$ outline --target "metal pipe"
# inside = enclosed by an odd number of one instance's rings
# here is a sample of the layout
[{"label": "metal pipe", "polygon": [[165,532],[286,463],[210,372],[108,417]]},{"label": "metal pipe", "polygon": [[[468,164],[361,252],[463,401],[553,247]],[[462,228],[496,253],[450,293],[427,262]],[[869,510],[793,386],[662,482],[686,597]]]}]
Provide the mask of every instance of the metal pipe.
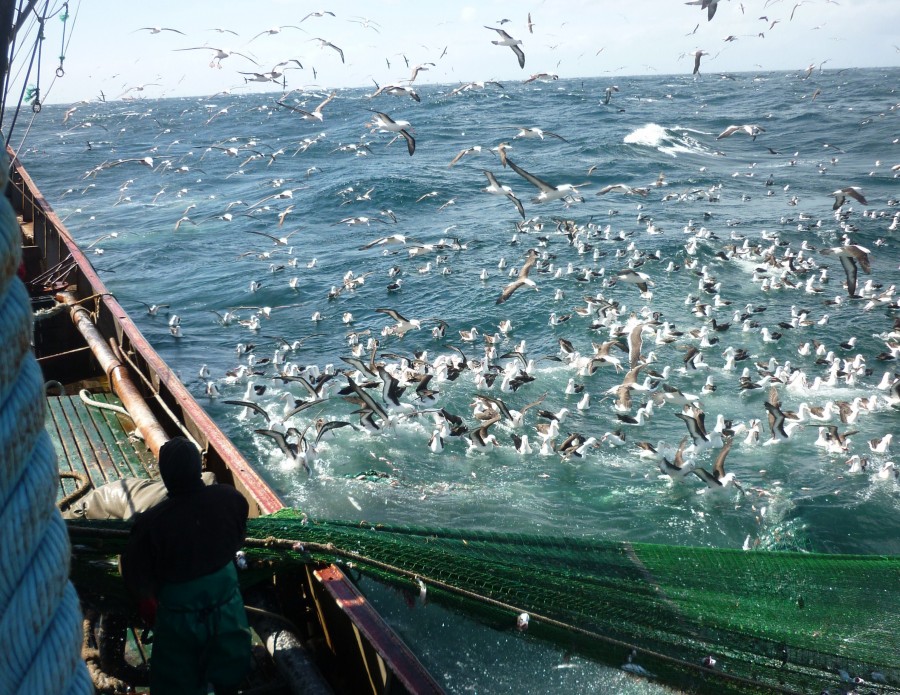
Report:
[{"label": "metal pipe", "polygon": [[111,387],[121,400],[154,457],[158,457],[161,446],[167,442],[169,437],[147,404],[140,392],[130,378],[126,367],[115,355],[95,325],[90,313],[82,306],[71,292],[62,292],[57,295],[57,300],[65,303],[70,309],[70,314],[74,324],[82,335],[109,379]]}]

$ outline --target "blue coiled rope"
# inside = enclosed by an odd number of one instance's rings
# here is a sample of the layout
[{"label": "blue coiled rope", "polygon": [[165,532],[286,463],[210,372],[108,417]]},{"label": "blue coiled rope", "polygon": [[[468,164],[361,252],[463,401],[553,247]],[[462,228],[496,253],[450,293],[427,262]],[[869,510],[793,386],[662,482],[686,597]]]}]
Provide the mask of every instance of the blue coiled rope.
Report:
[{"label": "blue coiled rope", "polygon": [[[42,374],[31,349],[32,323],[29,296],[16,274],[21,257],[19,225],[7,197],[0,195],[0,693],[43,694],[47,693],[88,694],[95,692],[81,655],[82,635],[80,603],[69,578],[70,547],[66,527],[55,505],[58,474],[54,448],[44,428],[45,397]],[[0,159],[0,190],[5,190],[8,178],[8,161]]]}]

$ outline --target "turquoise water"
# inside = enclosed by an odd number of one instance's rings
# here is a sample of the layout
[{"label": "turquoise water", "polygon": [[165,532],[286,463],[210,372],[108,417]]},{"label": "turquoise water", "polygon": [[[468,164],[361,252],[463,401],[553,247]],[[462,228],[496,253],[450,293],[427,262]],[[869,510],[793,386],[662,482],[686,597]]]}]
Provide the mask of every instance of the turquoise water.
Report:
[{"label": "turquoise water", "polygon": [[[739,74],[730,79],[665,76],[622,78],[608,107],[601,103],[608,82],[597,79],[514,85],[450,96],[451,87],[421,87],[421,101],[340,90],[318,124],[274,104],[278,94],[82,104],[66,124],[63,106],[45,106],[20,153],[26,166],[92,260],[112,292],[219,425],[287,500],[313,516],[739,548],[792,548],[855,553],[900,553],[900,484],[878,474],[894,454],[871,452],[868,440],[898,431],[898,415],[877,385],[898,363],[877,358],[897,342],[895,296],[875,300],[898,281],[897,210],[899,70],[820,72],[805,80],[793,73]],[[415,383],[400,397],[405,412],[443,407],[477,429],[471,404],[476,393],[500,397],[514,410],[545,396],[515,433],[528,434],[535,452],[518,454],[508,427],[494,426],[498,447],[474,452],[465,437],[449,437],[440,453],[430,451],[433,415],[406,416],[376,434],[361,429],[356,407],[336,392],[348,382],[340,375],[326,385],[327,400],[288,420],[301,431],[319,417],[350,422],[321,443],[310,475],[289,464],[272,439],[254,433],[265,421],[223,401],[243,398],[250,382],[266,389],[255,400],[275,416],[306,393],[302,385],[277,379],[276,349],[301,341],[278,358],[303,368],[350,370],[350,334],[379,340],[377,360],[392,366],[423,351],[430,364],[462,351],[471,363],[485,360],[484,336],[499,335],[494,365],[502,369],[513,359],[500,357],[523,343],[535,378],[512,393],[477,383],[475,368],[452,380],[432,379],[436,405],[414,402]],[[681,335],[657,345],[651,325],[645,333],[642,354],[656,357],[638,377],[668,369],[665,384],[698,396],[710,430],[720,414],[739,428],[760,419],[759,445],[737,434],[725,465],[747,493],[705,494],[697,476],[673,485],[634,445],[638,440],[675,447],[687,431],[678,405],[657,403],[643,425],[622,424],[606,392],[625,376],[607,362],[587,376],[559,358],[561,337],[585,355],[631,317],[666,322]],[[855,366],[857,374],[817,388],[777,385],[784,410],[877,396],[851,423],[830,420],[850,436],[845,451],[830,453],[817,444],[820,422],[801,422],[787,440],[768,445],[766,369],[827,381],[830,367],[797,350],[813,340]],[[575,432],[600,441],[581,458],[538,453],[537,410],[569,409],[556,442]],[[503,141],[516,165],[551,183],[582,184],[583,203],[531,202],[537,190],[488,151]],[[838,259],[819,250],[840,245],[842,233],[871,252],[871,275],[858,275],[863,299],[848,300]],[[808,268],[783,273],[788,285],[768,290],[755,274],[766,253],[728,258],[732,248],[745,246],[808,259]],[[367,129],[371,108],[411,122],[417,151]],[[542,257],[530,275],[539,291],[524,287],[499,306],[496,298],[533,247]],[[618,306],[618,318],[596,328],[575,310],[599,295]],[[517,231],[518,213],[509,199],[484,193],[486,168],[521,198],[530,227]],[[848,200],[843,221],[834,217],[832,190],[859,185],[869,205]],[[630,263],[652,278],[652,298],[626,282],[608,282]],[[381,332],[395,322],[377,308],[390,308],[422,325],[401,338]],[[716,140],[729,124],[757,124],[765,130],[752,140],[744,132]],[[752,356],[726,371],[725,347],[744,348]],[[698,347],[708,367],[684,371],[687,348]],[[648,188],[646,196],[596,191],[617,183]],[[572,378],[591,396],[588,410],[576,409],[581,396],[564,393]],[[516,138],[521,127],[539,127],[563,137]],[[764,308],[745,332],[739,315],[748,304]],[[695,464],[711,470],[719,447],[698,451]],[[350,271],[365,283],[329,298]],[[583,228],[580,249],[563,232],[566,219]],[[229,377],[250,355],[257,359],[250,376]],[[855,454],[868,458],[867,470],[853,474],[847,461]],[[292,96],[309,111],[328,94]],[[601,672],[594,665],[583,686],[560,684],[587,693]],[[395,233],[407,243],[360,247]],[[760,389],[739,389],[745,365]],[[459,657],[448,678],[473,668],[468,658]],[[705,328],[718,342],[708,346],[690,333]],[[401,269],[400,291],[388,291],[393,267]],[[653,395],[635,391],[631,416]],[[802,311],[812,325],[783,328]],[[627,435],[621,447],[604,435],[617,429]],[[463,342],[459,330],[479,329],[476,342]],[[692,312],[697,301],[715,306],[708,316]],[[178,315],[183,337],[172,336],[168,321]],[[443,339],[431,336],[438,319],[447,323]],[[141,303],[170,305],[152,317]],[[775,343],[763,340],[762,328],[783,334]],[[350,225],[340,220],[360,216],[380,221]],[[448,166],[462,148],[483,147]],[[395,617],[413,632],[420,615],[407,619]],[[497,326],[506,318],[513,326],[506,335]],[[729,329],[712,331],[712,317]],[[238,343],[256,346],[239,356]],[[227,310],[239,318],[222,325]],[[782,265],[767,272],[781,280]],[[702,391],[709,376],[717,388]],[[571,318],[552,326],[551,316]]]}]

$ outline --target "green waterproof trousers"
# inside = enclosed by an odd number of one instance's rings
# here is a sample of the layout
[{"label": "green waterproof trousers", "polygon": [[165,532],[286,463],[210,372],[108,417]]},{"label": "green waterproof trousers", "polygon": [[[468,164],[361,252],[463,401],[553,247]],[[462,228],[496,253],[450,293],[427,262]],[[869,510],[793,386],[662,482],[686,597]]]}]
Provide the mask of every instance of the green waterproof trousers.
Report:
[{"label": "green waterproof trousers", "polygon": [[229,563],[220,570],[191,581],[165,584],[159,592],[151,660],[151,694],[156,695],[206,695],[209,683],[220,691],[237,688],[251,667],[251,636],[233,562]]}]

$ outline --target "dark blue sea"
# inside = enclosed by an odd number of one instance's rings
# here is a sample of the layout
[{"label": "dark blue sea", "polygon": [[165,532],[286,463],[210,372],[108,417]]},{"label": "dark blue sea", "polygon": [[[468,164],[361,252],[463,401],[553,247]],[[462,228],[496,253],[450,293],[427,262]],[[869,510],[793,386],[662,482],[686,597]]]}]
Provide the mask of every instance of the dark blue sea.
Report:
[{"label": "dark blue sea", "polygon": [[[29,131],[19,156],[123,306],[212,417],[288,502],[317,517],[734,548],[894,554],[900,552],[900,484],[889,468],[900,442],[879,453],[869,442],[900,431],[888,387],[898,369],[898,170],[900,159],[900,69],[812,72],[569,80],[497,85],[450,94],[456,85],[420,87],[421,100],[340,89],[315,121],[276,103],[280,93],[46,106]],[[619,692],[653,687],[509,635],[459,628],[459,621],[434,606],[413,611],[389,596],[382,607],[454,692]],[[723,445],[713,431],[719,415],[735,433],[723,468],[740,484],[715,495],[696,474],[674,483],[636,443],[648,442],[671,458],[687,429],[677,394],[702,411],[713,443],[684,457],[711,472]],[[494,448],[476,449],[467,436],[445,436],[441,452],[430,448],[442,407],[473,432],[480,426],[472,406],[478,394],[500,399],[514,412],[542,398],[515,428],[506,419],[493,426]],[[283,381],[278,374],[315,375],[350,371],[391,418],[372,433],[340,392],[349,382],[341,373],[323,385],[323,401],[280,423],[285,412],[310,394],[299,381]],[[315,439],[316,419],[347,422],[319,440],[308,474],[256,429],[267,428],[264,416],[224,401],[252,398],[273,420]],[[416,399],[414,381],[388,406],[379,381],[342,360],[355,354],[367,365],[373,349],[384,368],[432,373],[433,403]],[[643,341],[632,405],[618,412],[609,390],[622,382],[630,366],[626,334],[639,323]],[[502,143],[516,166],[553,185],[575,184],[579,199],[532,202],[539,190],[491,151]],[[828,249],[865,248],[871,273],[858,269],[857,298],[850,299],[840,258]],[[408,122],[416,153],[390,133],[369,132],[375,110]],[[765,403],[773,400],[802,419],[787,421],[788,439],[773,439]],[[565,409],[559,432],[542,454],[538,412]],[[588,359],[605,341],[620,341],[592,371],[561,352],[561,338]],[[496,304],[532,249],[538,254],[527,284]],[[527,224],[507,197],[487,194],[488,170],[522,202]],[[330,92],[287,94],[283,102],[311,112]],[[572,434],[596,440],[578,455],[553,451]],[[380,308],[421,323],[401,337],[384,330],[398,323]],[[851,198],[834,211],[832,191],[857,186],[868,205]],[[627,267],[648,276],[648,293],[618,276]],[[729,125],[758,125],[756,138],[742,131],[716,139]],[[805,405],[835,412],[826,422],[807,417]],[[532,453],[517,452],[512,435],[529,437]],[[618,415],[635,417],[653,403],[643,424],[627,424]],[[520,137],[527,128],[541,128],[544,137]],[[567,395],[570,379],[583,390]],[[833,424],[841,440],[821,429]],[[459,331],[478,331],[469,343]]]}]

